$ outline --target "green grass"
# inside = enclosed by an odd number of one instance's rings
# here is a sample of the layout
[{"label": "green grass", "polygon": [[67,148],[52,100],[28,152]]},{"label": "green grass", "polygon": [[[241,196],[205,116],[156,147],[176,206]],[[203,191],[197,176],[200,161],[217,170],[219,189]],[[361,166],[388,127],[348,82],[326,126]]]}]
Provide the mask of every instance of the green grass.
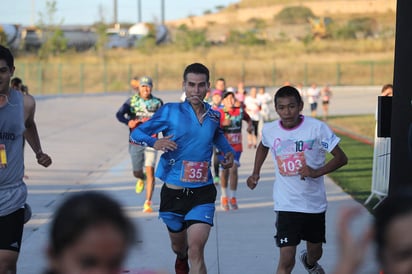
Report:
[{"label": "green grass", "polygon": [[328,117],[328,122],[332,127],[335,126],[339,128],[345,129],[358,135],[372,140],[374,139],[375,131],[376,120],[375,119],[375,115],[369,114],[364,115],[356,115],[336,116],[332,116]]},{"label": "green grass", "polygon": [[[343,132],[348,132],[352,135],[345,136],[344,133],[336,133],[342,138],[340,145],[347,155],[349,160],[348,165],[345,166],[329,175],[342,189],[362,205],[369,196],[371,191],[373,156],[373,147],[372,145],[361,142],[359,138],[355,139],[348,136],[363,137],[369,140],[374,140],[375,130],[375,119],[374,115],[347,115],[345,116],[332,116],[328,118],[328,122],[330,125],[339,129]],[[378,199],[374,199],[365,207],[371,212]],[[328,155],[329,160],[332,155]]]},{"label": "green grass", "polygon": [[[362,205],[369,196],[371,192],[372,164],[373,166],[373,146],[365,144],[346,136],[340,135],[341,141],[340,145],[346,154],[349,160],[347,165],[329,174],[330,177],[347,193]],[[365,206],[371,213],[373,207],[377,201],[377,199],[373,199],[369,204]],[[327,159],[330,159],[331,155],[328,155]]]}]

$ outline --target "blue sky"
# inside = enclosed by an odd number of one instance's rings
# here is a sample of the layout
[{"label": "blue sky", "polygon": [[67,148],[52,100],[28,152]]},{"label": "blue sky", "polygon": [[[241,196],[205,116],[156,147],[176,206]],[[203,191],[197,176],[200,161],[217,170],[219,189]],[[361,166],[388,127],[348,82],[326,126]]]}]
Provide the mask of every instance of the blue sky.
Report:
[{"label": "blue sky", "polygon": [[[100,19],[99,10],[99,6],[103,11],[104,17],[106,22],[112,22],[114,17],[113,6],[114,8],[114,0],[85,0],[81,1],[71,0],[56,0],[57,6],[56,23],[63,19],[63,25],[75,25],[79,24],[84,25],[92,24]],[[17,24],[25,26],[39,22],[39,13],[47,14],[45,10],[47,0],[2,0],[1,15],[0,23]],[[184,18],[190,15],[201,15],[207,10],[216,11],[215,6],[226,6],[229,4],[238,2],[241,0],[164,0],[165,6],[165,21],[170,20]],[[138,21],[138,0],[117,0],[118,11],[117,16],[119,22],[129,22],[134,23]],[[161,4],[161,0],[140,0],[142,9],[141,14],[143,22],[158,22],[162,19],[160,10]]]}]

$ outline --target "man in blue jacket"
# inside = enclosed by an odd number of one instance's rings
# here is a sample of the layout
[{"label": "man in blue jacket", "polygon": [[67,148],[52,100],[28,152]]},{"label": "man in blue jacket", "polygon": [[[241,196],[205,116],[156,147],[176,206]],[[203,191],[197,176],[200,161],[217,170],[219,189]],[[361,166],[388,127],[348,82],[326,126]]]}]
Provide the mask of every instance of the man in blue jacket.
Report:
[{"label": "man in blue jacket", "polygon": [[[204,102],[204,98],[210,87],[208,68],[201,64],[195,63],[186,67],[183,76],[183,89],[186,94],[185,102],[166,104],[157,111],[150,120],[135,129],[131,134],[130,142],[152,147],[163,152],[157,167],[156,176],[164,182],[161,192],[160,215],[168,230],[172,248],[177,256],[175,266],[176,274],[189,274],[189,259],[193,273],[206,274],[206,266],[204,260],[204,250],[214,218],[216,194],[217,194],[210,168],[213,149],[214,144],[225,156],[221,163],[223,168],[230,168],[233,164],[233,149],[227,141],[220,127],[220,113],[210,108],[209,104]],[[163,138],[155,138],[151,135],[162,132]]]}]

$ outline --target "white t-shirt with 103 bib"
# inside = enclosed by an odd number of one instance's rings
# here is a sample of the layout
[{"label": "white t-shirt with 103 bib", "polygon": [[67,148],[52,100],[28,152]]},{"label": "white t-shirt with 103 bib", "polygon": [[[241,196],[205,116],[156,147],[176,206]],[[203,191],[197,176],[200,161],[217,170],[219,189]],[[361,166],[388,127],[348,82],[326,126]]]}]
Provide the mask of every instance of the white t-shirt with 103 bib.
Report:
[{"label": "white t-shirt with 103 bib", "polygon": [[325,163],[326,159],[326,153],[331,152],[340,140],[328,126],[326,123],[311,117],[302,116],[302,122],[294,128],[290,129],[284,128],[278,120],[265,124],[262,130],[262,144],[269,149],[275,164],[275,173],[276,177],[273,190],[274,206],[275,211],[287,211],[307,213],[320,213],[326,211],[327,206],[327,202],[323,176],[316,178],[307,177],[303,181],[298,173],[299,169],[305,164],[315,169],[322,167]]}]

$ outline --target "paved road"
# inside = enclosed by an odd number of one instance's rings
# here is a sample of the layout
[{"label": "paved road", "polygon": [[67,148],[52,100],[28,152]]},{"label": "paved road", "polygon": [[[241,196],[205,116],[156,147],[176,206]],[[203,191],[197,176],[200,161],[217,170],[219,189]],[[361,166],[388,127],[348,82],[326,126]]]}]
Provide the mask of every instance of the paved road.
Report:
[{"label": "paved road", "polygon": [[[18,273],[40,273],[44,270],[48,228],[51,216],[57,205],[70,193],[90,189],[108,192],[121,202],[138,227],[139,237],[132,249],[126,264],[127,269],[155,269],[173,273],[174,256],[170,250],[168,237],[164,226],[158,218],[156,213],[146,214],[141,212],[144,199],[143,195],[135,195],[129,155],[127,151],[128,129],[115,119],[115,112],[127,97],[127,94],[106,95],[102,96],[80,96],[45,98],[38,98],[36,116],[44,150],[53,157],[53,165],[47,169],[37,165],[30,149],[26,148],[26,174],[30,177],[26,181],[29,191],[28,201],[33,208],[33,217],[25,227],[23,239],[23,246],[18,265]],[[215,221],[206,250],[206,257],[209,274],[265,274],[273,273],[279,256],[273,240],[274,230],[274,216],[272,205],[273,164],[269,156],[263,168],[261,182],[256,190],[250,191],[246,186],[245,181],[253,166],[254,150],[246,149],[242,156],[238,192],[240,209],[236,211],[224,212],[218,209]],[[331,106],[331,115],[374,113],[379,87],[363,88],[354,88],[336,88]],[[337,259],[336,230],[335,224],[338,211],[343,206],[357,204],[328,178],[326,182],[329,204],[327,219],[327,239],[321,263],[329,273]],[[352,228],[356,231],[361,230],[372,218],[366,210]],[[155,93],[166,101],[177,101],[181,92],[159,92]],[[360,273],[377,273],[373,259],[369,259]],[[157,182],[154,198],[154,208],[158,208],[161,182]],[[302,266],[297,262],[294,273],[304,273]]]}]

